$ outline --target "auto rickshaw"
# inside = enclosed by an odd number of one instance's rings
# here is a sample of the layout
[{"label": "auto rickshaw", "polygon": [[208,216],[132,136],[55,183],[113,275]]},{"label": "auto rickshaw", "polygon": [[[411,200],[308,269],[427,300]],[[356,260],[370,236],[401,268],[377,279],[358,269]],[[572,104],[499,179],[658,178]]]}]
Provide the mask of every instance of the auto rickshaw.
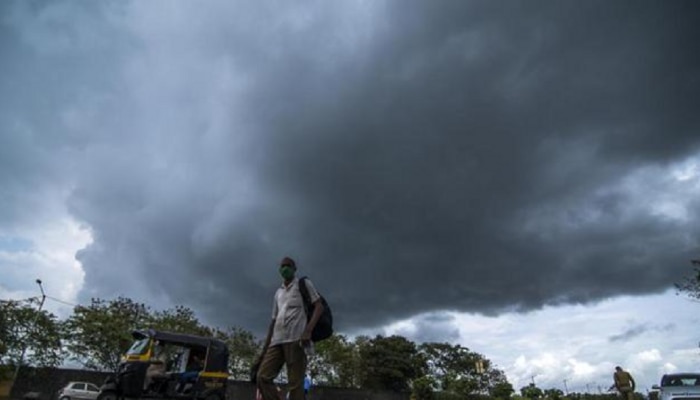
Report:
[{"label": "auto rickshaw", "polygon": [[204,400],[225,400],[228,375],[228,350],[225,343],[213,338],[151,330],[133,331],[134,342],[124,356],[115,374],[107,378],[101,388],[98,400],[140,399],[175,399],[182,398]]}]

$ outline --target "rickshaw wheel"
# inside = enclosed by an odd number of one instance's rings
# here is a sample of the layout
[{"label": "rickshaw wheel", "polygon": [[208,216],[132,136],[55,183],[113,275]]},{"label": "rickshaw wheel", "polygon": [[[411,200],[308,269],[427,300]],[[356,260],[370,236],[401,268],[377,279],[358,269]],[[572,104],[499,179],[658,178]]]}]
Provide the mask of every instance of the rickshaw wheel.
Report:
[{"label": "rickshaw wheel", "polygon": [[99,394],[97,398],[97,400],[118,400],[118,397],[116,393],[111,391],[107,391],[109,392],[104,392]]}]

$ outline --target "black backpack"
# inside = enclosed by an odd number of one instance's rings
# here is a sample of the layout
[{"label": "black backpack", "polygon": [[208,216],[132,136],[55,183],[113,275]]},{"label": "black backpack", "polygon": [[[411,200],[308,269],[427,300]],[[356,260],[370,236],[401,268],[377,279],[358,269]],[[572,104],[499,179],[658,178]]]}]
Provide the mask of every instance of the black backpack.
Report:
[{"label": "black backpack", "polygon": [[[319,294],[321,303],[325,307],[312,332],[311,339],[314,343],[325,339],[331,336],[333,332],[333,318],[331,310],[325,298]],[[299,289],[302,296],[307,317],[307,322],[311,318],[313,310],[308,291],[305,281],[306,281],[307,277],[303,277],[299,279]]]}]

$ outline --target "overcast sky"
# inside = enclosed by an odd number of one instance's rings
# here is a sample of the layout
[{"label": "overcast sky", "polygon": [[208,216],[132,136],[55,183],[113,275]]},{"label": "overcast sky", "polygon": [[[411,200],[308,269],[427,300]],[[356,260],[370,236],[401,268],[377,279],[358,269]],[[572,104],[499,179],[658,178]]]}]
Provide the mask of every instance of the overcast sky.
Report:
[{"label": "overcast sky", "polygon": [[[36,278],[41,278],[49,296],[69,304],[124,295],[159,308],[188,305],[209,325],[236,325],[261,334],[267,325],[281,257],[292,256],[333,306],[338,331],[347,335],[399,333],[413,340],[457,342],[495,361],[517,389],[533,380],[540,386],[594,391],[610,386],[613,366],[621,364],[637,376],[641,388],[650,387],[664,371],[699,369],[700,305],[675,294],[672,285],[691,273],[690,259],[700,256],[700,3],[689,1],[305,1],[4,1],[0,2],[0,298],[20,298],[37,295]],[[46,306],[60,315],[68,315],[70,307],[53,299]]]}]

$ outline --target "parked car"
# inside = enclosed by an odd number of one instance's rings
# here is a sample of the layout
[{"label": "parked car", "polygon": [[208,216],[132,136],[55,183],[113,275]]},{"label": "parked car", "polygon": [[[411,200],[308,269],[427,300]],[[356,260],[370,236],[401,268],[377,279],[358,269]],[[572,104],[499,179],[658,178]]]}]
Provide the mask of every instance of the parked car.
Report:
[{"label": "parked car", "polygon": [[689,400],[698,399],[700,396],[700,373],[674,373],[672,374],[666,374],[662,376],[660,385],[653,385],[651,389],[658,390],[658,400]]},{"label": "parked car", "polygon": [[94,384],[87,382],[69,382],[66,386],[59,390],[57,398],[60,400],[95,400],[99,394],[100,390],[99,387]]}]

